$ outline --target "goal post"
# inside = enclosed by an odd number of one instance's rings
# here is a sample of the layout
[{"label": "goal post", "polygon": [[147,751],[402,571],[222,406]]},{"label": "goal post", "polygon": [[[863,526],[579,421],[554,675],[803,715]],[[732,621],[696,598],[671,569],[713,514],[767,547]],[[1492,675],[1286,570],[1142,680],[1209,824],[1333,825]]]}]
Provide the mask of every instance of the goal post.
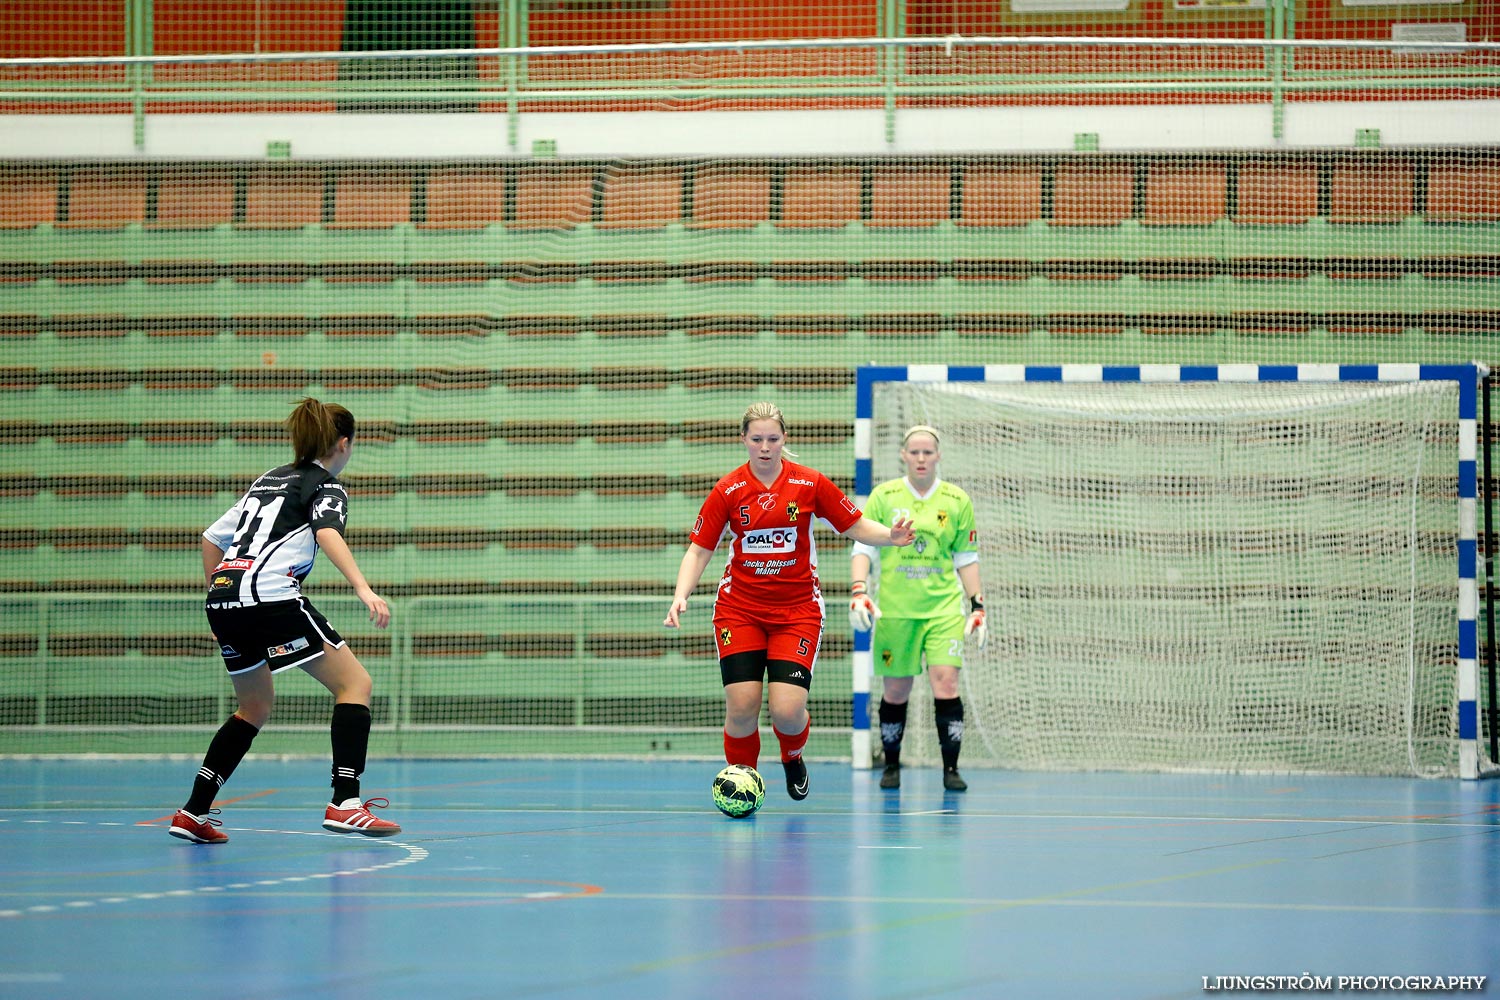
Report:
[{"label": "goal post", "polygon": [[[967,490],[975,506],[992,639],[982,654],[969,649],[961,679],[966,711],[964,762],[1016,768],[1318,772],[1480,777],[1494,772],[1479,732],[1477,403],[1483,364],[1357,364],[863,366],[856,370],[855,491],[862,504],[878,482],[904,474],[897,455],[903,427],[924,422],[943,431],[941,475]],[[878,747],[871,721],[879,695],[870,635],[854,636],[852,760],[868,768]],[[929,703],[913,692],[902,762],[936,760]]]}]

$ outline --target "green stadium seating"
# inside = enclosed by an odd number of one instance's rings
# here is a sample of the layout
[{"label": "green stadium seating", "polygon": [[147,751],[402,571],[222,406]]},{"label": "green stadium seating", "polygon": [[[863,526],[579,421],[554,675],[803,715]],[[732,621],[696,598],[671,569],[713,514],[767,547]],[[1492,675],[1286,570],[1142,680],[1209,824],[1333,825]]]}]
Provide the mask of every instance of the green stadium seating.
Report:
[{"label": "green stadium seating", "polygon": [[353,533],[370,577],[409,595],[490,588],[501,593],[665,590],[703,492],[737,457],[732,421],[750,398],[775,398],[787,409],[801,458],[848,483],[853,363],[1005,360],[1046,341],[1058,361],[1220,360],[1225,345],[1291,336],[1313,360],[1443,356],[1500,328],[1500,166],[1480,155],[1380,151],[1331,153],[934,158],[860,161],[405,163],[0,164],[10,198],[0,210],[0,336],[8,350],[0,380],[17,405],[1,426],[0,491],[7,497],[0,583],[93,589],[193,587],[197,531],[258,472],[287,460],[279,426],[289,402],[304,393],[346,401],[359,415],[363,448],[347,477],[358,498]]}]

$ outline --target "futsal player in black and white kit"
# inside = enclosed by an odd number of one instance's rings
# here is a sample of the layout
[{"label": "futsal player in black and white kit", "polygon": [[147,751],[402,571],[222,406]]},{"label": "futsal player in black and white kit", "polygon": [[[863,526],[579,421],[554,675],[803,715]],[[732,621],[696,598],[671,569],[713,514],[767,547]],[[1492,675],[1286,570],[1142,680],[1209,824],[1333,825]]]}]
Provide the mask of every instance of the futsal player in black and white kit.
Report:
[{"label": "futsal player in black and white kit", "polygon": [[294,667],[304,670],[334,695],[331,729],[333,794],[322,823],[326,829],[378,837],[399,834],[401,826],[372,814],[370,808],[389,805],[385,799],[360,800],[360,778],[365,766],[371,719],[372,679],[342,637],[301,593],[301,586],[321,549],[353,587],[377,627],[386,628],[391,617],[387,603],[368,585],[343,537],[349,508],[348,494],[337,478],[351,457],[355,419],[346,407],[303,399],[286,420],[296,460],[261,475],[237,503],[203,533],[202,552],[208,590],[205,609],[238,700],[238,709],[213,737],[186,804],[172,817],[170,835],[200,844],[227,842],[211,804],[270,717],[274,699],[273,674]]}]

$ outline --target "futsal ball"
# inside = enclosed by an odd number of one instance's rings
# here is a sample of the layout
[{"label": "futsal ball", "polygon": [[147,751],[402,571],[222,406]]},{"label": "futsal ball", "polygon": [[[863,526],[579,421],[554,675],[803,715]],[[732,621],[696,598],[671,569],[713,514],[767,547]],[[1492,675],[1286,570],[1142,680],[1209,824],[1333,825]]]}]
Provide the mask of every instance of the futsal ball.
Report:
[{"label": "futsal ball", "polygon": [[763,779],[755,769],[744,765],[733,764],[727,766],[717,774],[712,783],[713,804],[724,814],[733,818],[742,818],[755,812],[763,803],[765,787]]}]

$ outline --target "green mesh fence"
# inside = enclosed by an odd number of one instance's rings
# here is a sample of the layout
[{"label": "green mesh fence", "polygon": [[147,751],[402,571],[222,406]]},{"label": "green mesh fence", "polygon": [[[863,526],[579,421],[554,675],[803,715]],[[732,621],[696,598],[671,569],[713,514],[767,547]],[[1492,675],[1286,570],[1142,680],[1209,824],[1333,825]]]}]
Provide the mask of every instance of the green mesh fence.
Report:
[{"label": "green mesh fence", "polygon": [[[377,754],[717,754],[723,708],[706,613],[709,577],[682,633],[660,628],[688,528],[711,482],[741,460],[737,419],[751,400],[778,401],[802,459],[852,489],[853,367],[863,363],[1500,361],[1500,152],[1486,143],[1355,146],[1357,111],[1434,99],[1460,107],[1492,97],[1494,53],[1481,45],[1445,49],[1007,44],[919,48],[848,41],[902,19],[887,10],[813,48],[378,58],[380,78],[348,72],[346,57],[169,62],[79,64],[0,64],[18,145],[0,167],[0,338],[4,338],[0,532],[0,752],[195,752],[231,706],[199,609],[198,533],[260,472],[289,459],[279,422],[303,394],[349,405],[360,421],[360,449],[344,477],[353,495],[350,540],[366,574],[395,609],[390,632],[368,630],[336,572],[321,564],[308,587],[377,677]],[[850,640],[841,621],[848,547],[829,532],[819,539],[832,614],[814,692],[814,756],[848,756]],[[327,739],[320,688],[288,678],[271,750],[322,753]],[[1110,125],[1137,115],[1172,124],[1189,114],[1204,141],[1111,142]],[[524,21],[476,20],[475,43],[502,42],[572,8],[531,5]],[[1344,123],[1337,140],[1299,147],[1275,140],[1309,114]],[[1224,147],[1215,114],[1252,116],[1266,141]],[[743,131],[760,152],[675,152],[690,134],[732,149]],[[895,151],[871,152],[840,129],[855,119]],[[589,129],[630,153],[589,154]],[[102,157],[59,149],[69,142],[123,149]],[[1060,112],[1051,149],[1030,135]],[[1023,129],[971,131],[988,114]],[[215,51],[208,41],[178,40],[177,52]],[[472,139],[494,152],[451,153]]]}]

